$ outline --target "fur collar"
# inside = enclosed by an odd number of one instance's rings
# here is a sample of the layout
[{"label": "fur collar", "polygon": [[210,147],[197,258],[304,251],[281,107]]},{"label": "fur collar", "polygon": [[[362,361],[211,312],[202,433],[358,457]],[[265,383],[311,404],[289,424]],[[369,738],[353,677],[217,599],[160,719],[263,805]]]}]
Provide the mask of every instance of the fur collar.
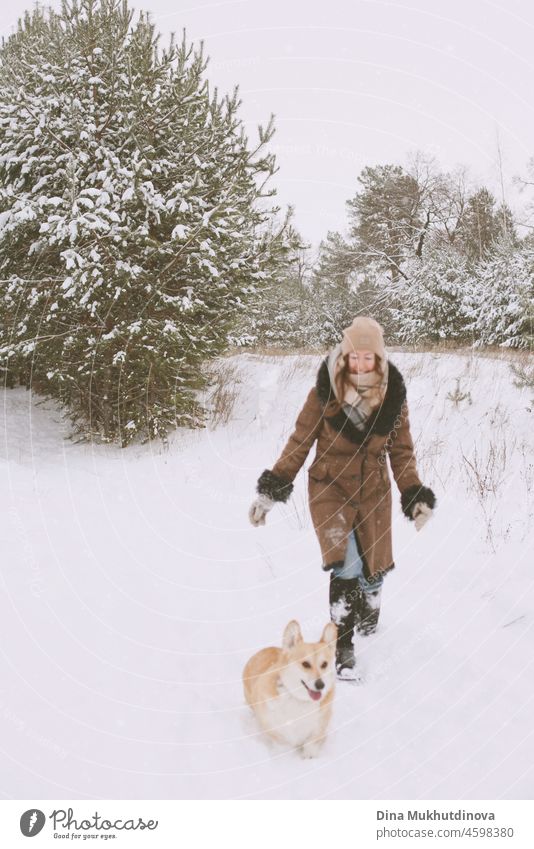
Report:
[{"label": "fur collar", "polygon": [[[406,398],[406,387],[403,378],[398,368],[388,359],[389,366],[388,383],[383,403],[369,419],[365,431],[359,431],[342,409],[330,416],[325,409],[325,418],[335,429],[352,442],[361,444],[374,434],[385,436],[393,429],[395,420]],[[316,390],[320,401],[324,408],[336,401],[335,395],[331,383],[327,363],[326,357],[317,371]]]}]

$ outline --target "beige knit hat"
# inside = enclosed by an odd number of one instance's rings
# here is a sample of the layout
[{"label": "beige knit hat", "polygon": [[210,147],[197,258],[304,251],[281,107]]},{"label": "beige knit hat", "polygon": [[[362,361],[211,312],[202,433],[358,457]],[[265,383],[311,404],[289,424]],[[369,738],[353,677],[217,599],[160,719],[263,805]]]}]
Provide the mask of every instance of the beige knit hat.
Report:
[{"label": "beige knit hat", "polygon": [[370,317],[364,316],[358,316],[353,321],[351,325],[343,330],[343,338],[341,344],[341,352],[343,355],[360,350],[369,350],[381,357],[382,363],[386,363],[386,354],[383,336],[383,330],[381,326],[377,321]]}]

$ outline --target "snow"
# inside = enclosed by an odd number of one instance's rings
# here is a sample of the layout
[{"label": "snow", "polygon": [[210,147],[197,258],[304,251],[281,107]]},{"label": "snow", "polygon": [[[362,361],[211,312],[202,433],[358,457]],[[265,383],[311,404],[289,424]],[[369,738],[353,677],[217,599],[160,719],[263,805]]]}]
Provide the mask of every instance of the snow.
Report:
[{"label": "snow", "polygon": [[187,231],[184,225],[178,224],[174,228],[171,234],[171,239],[181,239],[185,238]]},{"label": "snow", "polygon": [[[258,475],[275,462],[314,379],[319,356],[260,357],[247,352],[218,361],[232,409],[227,422],[194,431],[179,429],[167,443],[128,447],[77,445],[64,439],[68,427],[54,406],[21,389],[4,391],[3,487],[0,714],[4,729],[1,759],[12,798],[444,798],[531,798],[534,781],[534,738],[532,734],[534,588],[532,487],[534,480],[531,393],[513,386],[506,358],[451,354],[391,354],[407,380],[411,420],[422,480],[437,492],[437,511],[419,534],[402,516],[394,484],[394,546],[396,569],[385,578],[378,633],[357,639],[356,650],[363,684],[338,683],[329,738],[319,757],[305,761],[289,749],[268,744],[258,733],[242,694],[241,673],[246,660],[261,647],[280,644],[285,624],[296,617],[307,640],[317,640],[328,619],[328,576],[320,569],[320,552],[308,512],[305,470],[298,475],[291,501],[270,511],[265,527],[253,528],[247,517]],[[484,498],[478,498],[464,456],[487,477]],[[459,376],[473,403],[447,400]]]},{"label": "snow", "polygon": [[340,600],[332,605],[331,614],[332,621],[338,626],[342,621],[349,611],[349,606],[345,604],[344,600]]}]

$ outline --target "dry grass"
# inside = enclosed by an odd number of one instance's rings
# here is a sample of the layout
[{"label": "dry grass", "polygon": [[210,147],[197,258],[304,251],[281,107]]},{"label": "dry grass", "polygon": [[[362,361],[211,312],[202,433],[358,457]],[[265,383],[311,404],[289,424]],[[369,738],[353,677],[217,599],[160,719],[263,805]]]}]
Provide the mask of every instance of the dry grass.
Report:
[{"label": "dry grass", "polygon": [[446,455],[446,441],[438,435],[434,435],[427,441],[423,444],[419,442],[416,449],[418,470],[424,480],[438,480],[445,491],[447,484],[454,471],[451,464],[447,463],[444,469],[441,469],[440,459]]},{"label": "dry grass", "polygon": [[211,384],[206,396],[205,404],[209,415],[209,426],[213,429],[226,424],[232,419],[235,406],[239,393],[240,379],[237,366],[229,363],[224,358],[210,364],[208,370],[211,380]]},{"label": "dry grass", "polygon": [[473,489],[479,500],[484,500],[489,496],[495,496],[505,480],[508,454],[507,440],[503,439],[498,443],[491,440],[484,455],[480,454],[475,445],[471,459],[462,453],[462,458],[467,475]]},{"label": "dry grass", "polygon": [[405,380],[410,381],[425,374],[426,366],[424,359],[421,357],[410,363],[403,363],[402,372]]},{"label": "dry grass", "polygon": [[306,348],[298,347],[292,348],[280,347],[274,346],[260,346],[247,348],[239,347],[232,347],[225,356],[234,356],[240,353],[248,353],[259,357],[266,356],[287,357],[313,355],[319,355],[327,351],[321,347],[314,347]]},{"label": "dry grass", "polygon": [[[388,344],[386,339],[387,351],[407,353],[442,353],[494,357],[504,356],[513,359],[518,358],[528,360],[532,355],[528,348],[517,348],[501,347],[497,345],[481,347],[474,347],[470,345],[460,345],[453,340],[430,343],[422,343],[411,345],[404,345]],[[285,355],[325,353],[330,349],[326,346],[292,347],[291,348],[273,345],[261,345],[254,347],[247,347],[233,346],[229,351],[230,356],[239,353],[247,353],[271,355]]]},{"label": "dry grass", "polygon": [[527,496],[530,498],[534,489],[534,461],[531,446],[529,445],[523,440],[519,448],[519,452],[522,459],[522,465],[520,473],[521,478],[524,482]]},{"label": "dry grass", "polygon": [[498,496],[506,481],[507,469],[513,447],[509,445],[506,436],[502,435],[498,442],[492,438],[483,453],[475,445],[471,458],[462,453],[463,469],[468,489],[473,492],[482,515],[486,533],[486,539],[495,553],[496,549],[494,520],[498,511],[502,508],[502,504]]},{"label": "dry grass", "polygon": [[534,490],[534,462],[532,449],[532,445],[523,440],[518,449],[521,459],[521,465],[519,473],[520,479],[524,485],[525,489],[525,501],[527,513],[526,522],[525,536],[528,534],[534,517],[534,502],[532,498],[532,493]]},{"label": "dry grass", "polygon": [[293,381],[305,374],[309,373],[315,375],[316,367],[316,362],[311,362],[309,358],[300,356],[296,356],[284,364],[279,380],[280,386],[285,387],[290,386]]}]

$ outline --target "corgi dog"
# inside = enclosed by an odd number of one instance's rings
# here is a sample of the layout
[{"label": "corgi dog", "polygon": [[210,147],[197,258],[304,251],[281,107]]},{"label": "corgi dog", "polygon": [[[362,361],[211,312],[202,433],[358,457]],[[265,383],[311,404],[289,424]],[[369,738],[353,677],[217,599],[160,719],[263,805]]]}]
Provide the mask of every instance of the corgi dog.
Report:
[{"label": "corgi dog", "polygon": [[314,757],[318,755],[327,733],[327,729],[331,716],[335,682],[335,650],[337,631],[336,625],[330,622],[325,626],[319,642],[304,643],[299,623],[293,619],[286,627],[283,634],[282,648],[270,647],[263,649],[250,658],[243,671],[243,681],[245,697],[265,733],[274,740],[294,746],[303,757]]}]

